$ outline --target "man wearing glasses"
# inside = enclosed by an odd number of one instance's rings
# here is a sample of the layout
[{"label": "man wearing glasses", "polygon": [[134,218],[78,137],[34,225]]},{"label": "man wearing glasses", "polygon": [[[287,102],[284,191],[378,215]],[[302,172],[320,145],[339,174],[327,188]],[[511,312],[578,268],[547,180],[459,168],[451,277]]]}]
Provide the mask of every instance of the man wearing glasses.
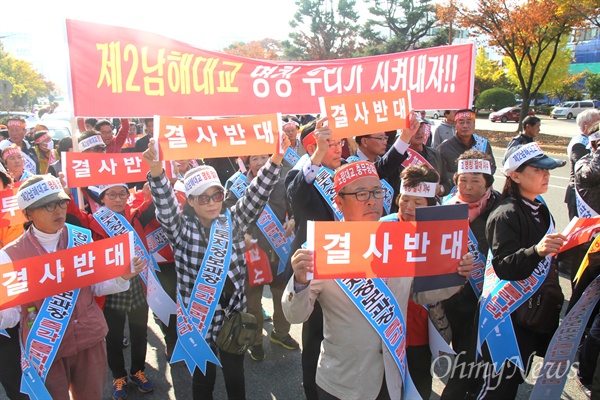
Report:
[{"label": "man wearing glasses", "polygon": [[378,161],[386,153],[388,138],[384,132],[379,132],[381,133],[366,135],[356,136],[355,140],[358,146],[356,153],[356,155],[360,160],[364,160],[374,162]]},{"label": "man wearing glasses", "polygon": [[[322,176],[324,172],[322,166],[333,172],[341,165],[347,163],[341,156],[345,140],[332,139],[332,132],[324,119],[308,123],[302,131],[301,142],[310,157],[299,161],[295,168],[288,172],[286,179],[286,191],[296,223],[296,230],[295,237],[290,250],[292,255],[306,240],[306,225],[307,220],[322,221],[333,221],[337,219],[334,205],[322,195],[318,185],[323,182]],[[304,392],[308,400],[317,399],[317,392],[315,377],[321,342],[323,338],[323,320],[321,308],[317,302],[311,315],[303,325],[302,340],[302,363]],[[411,112],[410,127],[404,130],[388,151],[379,160],[374,163],[379,176],[383,179],[393,174],[407,157],[406,151],[409,146],[410,139],[419,128],[419,122]],[[286,269],[287,278],[292,276],[291,264],[289,260]],[[329,192],[331,192],[333,173],[329,178],[330,183]]]}]

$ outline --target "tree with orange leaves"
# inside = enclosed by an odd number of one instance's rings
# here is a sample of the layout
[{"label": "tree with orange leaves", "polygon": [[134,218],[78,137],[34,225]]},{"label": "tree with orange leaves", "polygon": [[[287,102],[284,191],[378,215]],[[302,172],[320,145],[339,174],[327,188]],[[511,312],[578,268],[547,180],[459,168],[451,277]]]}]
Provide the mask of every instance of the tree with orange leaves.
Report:
[{"label": "tree with orange leaves", "polygon": [[283,50],[279,41],[267,38],[259,41],[251,41],[246,43],[242,42],[234,42],[222,51],[225,53],[249,58],[265,60],[279,60],[281,55],[283,54]]},{"label": "tree with orange leaves", "polygon": [[582,23],[582,17],[573,12],[572,7],[567,2],[575,0],[564,0],[561,4],[554,0],[477,0],[476,7],[471,10],[461,6],[457,7],[458,21],[466,28],[472,30],[474,34],[487,36],[490,45],[500,48],[503,55],[511,60],[515,67],[515,72],[523,102],[521,109],[521,120],[527,116],[530,100],[535,98],[551,68],[552,64],[560,50],[561,39],[570,32],[572,28]]}]

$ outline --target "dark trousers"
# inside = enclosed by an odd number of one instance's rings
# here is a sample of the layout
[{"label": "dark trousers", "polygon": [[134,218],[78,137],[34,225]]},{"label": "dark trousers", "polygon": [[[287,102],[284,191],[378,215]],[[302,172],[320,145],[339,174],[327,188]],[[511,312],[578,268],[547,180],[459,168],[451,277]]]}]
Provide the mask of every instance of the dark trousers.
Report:
[{"label": "dark trousers", "polygon": [[[228,400],[245,400],[244,357],[245,353],[240,355],[223,352],[219,351],[219,357],[222,367],[222,369]],[[216,365],[212,363],[208,362],[206,368],[206,374],[203,374],[197,367],[194,371],[192,383],[193,395],[193,400],[212,400],[214,387],[216,378]]]},{"label": "dark trousers", "polygon": [[13,400],[17,399],[20,400],[29,399],[28,396],[20,392],[21,376],[21,352],[19,342],[19,324],[15,327],[6,329],[10,337],[0,336],[0,381],[9,399]]},{"label": "dark trousers", "polygon": [[113,378],[117,379],[127,376],[123,352],[123,340],[125,320],[128,318],[128,323],[130,336],[131,356],[131,374],[144,370],[147,344],[147,335],[148,305],[124,311],[106,308],[103,311],[109,329],[106,339],[106,343],[108,363],[110,369],[112,373]]},{"label": "dark trousers", "polygon": [[[381,389],[378,395],[375,400],[390,400],[390,396],[387,387],[386,381],[384,376]],[[317,385],[318,400],[342,400],[330,394]]]},{"label": "dark trousers", "polygon": [[427,345],[415,346],[407,346],[406,351],[407,361],[407,365],[413,382],[422,399],[429,399],[431,395],[432,389],[431,362],[432,353],[431,352],[428,343]]},{"label": "dark trousers", "polygon": [[597,365],[597,360],[600,353],[600,314],[597,314],[590,330],[583,342],[579,351],[579,368],[578,373],[582,381],[587,385],[591,385]]},{"label": "dark trousers", "polygon": [[320,348],[323,337],[323,313],[320,304],[316,300],[314,309],[308,320],[303,324],[302,331],[302,356],[301,360],[302,364],[303,386],[307,400],[315,400],[319,399],[316,382],[316,373],[318,361],[320,354]]},{"label": "dark trousers", "polygon": [[[160,265],[161,271],[156,274],[161,285],[170,298],[176,302],[177,280],[177,276],[174,263],[165,263]],[[171,350],[174,348],[177,340],[177,331],[176,314],[171,314],[169,321],[169,325],[167,326],[158,319],[157,320],[165,339],[166,347]]]}]

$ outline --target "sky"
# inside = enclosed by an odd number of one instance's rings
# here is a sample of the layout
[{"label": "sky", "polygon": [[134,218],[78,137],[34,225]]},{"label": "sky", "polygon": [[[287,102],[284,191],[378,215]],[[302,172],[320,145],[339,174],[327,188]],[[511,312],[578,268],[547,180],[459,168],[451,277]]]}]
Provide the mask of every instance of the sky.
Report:
[{"label": "sky", "polygon": [[[45,77],[61,86],[66,86],[67,78],[67,50],[64,24],[65,18],[125,27],[153,32],[184,42],[202,49],[219,51],[236,41],[246,42],[266,38],[285,40],[292,30],[289,25],[297,8],[294,0],[122,0],[105,0],[101,1],[89,0],[2,0],[1,10],[12,10],[4,14],[0,24],[0,32],[25,32],[32,33],[34,37],[36,54],[42,54]],[[364,0],[357,0],[357,9],[363,18],[369,15]]]}]

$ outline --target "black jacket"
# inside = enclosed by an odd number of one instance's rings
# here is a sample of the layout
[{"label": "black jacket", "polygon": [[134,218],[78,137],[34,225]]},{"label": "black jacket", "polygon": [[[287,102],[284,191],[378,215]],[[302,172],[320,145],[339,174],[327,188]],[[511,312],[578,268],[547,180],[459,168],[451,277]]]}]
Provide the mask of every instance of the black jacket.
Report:
[{"label": "black jacket", "polygon": [[600,214],[600,148],[594,152],[583,157],[575,163],[574,173],[576,186],[579,193],[583,199],[596,213]]}]

